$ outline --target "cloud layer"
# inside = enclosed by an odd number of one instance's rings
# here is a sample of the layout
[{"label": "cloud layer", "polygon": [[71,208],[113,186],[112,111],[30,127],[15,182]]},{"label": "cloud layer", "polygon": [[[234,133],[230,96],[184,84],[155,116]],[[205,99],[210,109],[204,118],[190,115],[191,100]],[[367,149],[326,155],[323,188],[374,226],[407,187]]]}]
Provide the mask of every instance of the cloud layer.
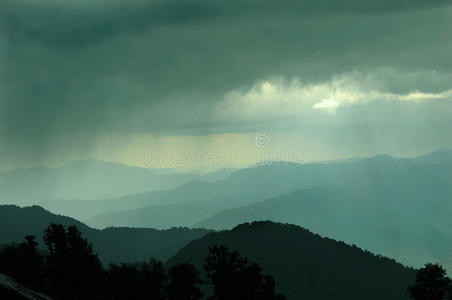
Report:
[{"label": "cloud layer", "polygon": [[[128,135],[198,135],[279,130],[283,132],[315,127],[333,126],[332,131],[365,123],[376,128],[384,110],[388,125],[409,120],[411,128],[449,128],[452,73],[452,42],[451,38],[452,8],[448,1],[305,0],[301,1],[278,0],[164,1],[107,1],[3,0],[0,4],[0,159],[6,162],[23,159],[38,160],[56,153],[67,153],[65,157],[77,157],[79,152],[89,151],[100,137],[116,132]],[[434,139],[428,147],[445,146]],[[439,141],[443,132],[436,132]]]}]

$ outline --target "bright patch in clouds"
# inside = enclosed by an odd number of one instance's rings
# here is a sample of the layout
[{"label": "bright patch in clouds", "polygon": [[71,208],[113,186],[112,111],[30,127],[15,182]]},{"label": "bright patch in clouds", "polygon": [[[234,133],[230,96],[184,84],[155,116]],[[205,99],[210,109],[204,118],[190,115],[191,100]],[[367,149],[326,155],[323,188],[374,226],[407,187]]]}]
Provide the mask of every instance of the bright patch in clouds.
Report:
[{"label": "bright patch in clouds", "polygon": [[408,101],[412,102],[438,100],[452,100],[452,90],[448,90],[438,93],[428,93],[417,90],[406,93],[388,93],[375,76],[370,76],[354,72],[334,78],[327,82],[312,84],[303,84],[298,78],[291,81],[280,79],[275,79],[259,82],[248,89],[242,90],[234,90],[226,94],[218,110],[219,117],[245,119],[276,118],[306,114],[313,110],[326,110],[331,112],[342,106],[349,105],[363,105],[378,102]]},{"label": "bright patch in clouds", "polygon": [[320,102],[315,104],[313,107],[315,109],[333,109],[339,106],[339,103],[332,99],[325,99]]}]

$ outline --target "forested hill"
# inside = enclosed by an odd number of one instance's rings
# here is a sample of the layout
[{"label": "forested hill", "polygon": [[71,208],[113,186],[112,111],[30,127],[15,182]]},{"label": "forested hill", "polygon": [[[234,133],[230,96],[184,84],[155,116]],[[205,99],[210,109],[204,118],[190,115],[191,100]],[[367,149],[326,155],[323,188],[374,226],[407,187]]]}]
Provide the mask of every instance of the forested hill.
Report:
[{"label": "forested hill", "polygon": [[259,264],[266,273],[272,274],[275,279],[277,289],[290,299],[306,299],[315,300],[338,299],[375,299],[398,300],[409,299],[406,288],[414,281],[415,271],[405,267],[394,260],[372,254],[357,247],[330,239],[324,238],[298,226],[265,221],[241,224],[232,230],[212,233],[190,243],[167,262],[168,266],[188,261],[202,270],[202,262],[208,251],[209,247],[216,245],[225,245],[231,249],[236,250],[244,257]]},{"label": "forested hill", "polygon": [[159,230],[144,228],[109,228],[102,230],[93,229],[82,223],[74,219],[67,217],[53,214],[38,206],[26,207],[22,208],[12,205],[4,205],[0,207],[0,245],[23,241],[25,235],[35,235],[40,245],[43,245],[42,239],[43,231],[52,223],[56,223],[66,225],[76,225],[84,235],[93,245],[95,252],[98,252],[100,260],[107,264],[111,262],[127,262],[142,261],[153,257],[158,259],[165,260],[174,254],[189,242],[202,236],[210,232],[209,230],[200,229],[174,228],[166,230]]}]

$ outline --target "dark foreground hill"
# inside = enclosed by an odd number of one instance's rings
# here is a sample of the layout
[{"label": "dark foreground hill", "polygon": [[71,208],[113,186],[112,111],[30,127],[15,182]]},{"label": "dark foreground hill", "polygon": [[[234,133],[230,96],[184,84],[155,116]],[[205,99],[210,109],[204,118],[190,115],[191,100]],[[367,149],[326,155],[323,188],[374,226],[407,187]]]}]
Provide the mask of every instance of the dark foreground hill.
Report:
[{"label": "dark foreground hill", "polygon": [[253,262],[257,262],[263,269],[265,273],[272,274],[275,279],[277,289],[290,299],[307,299],[312,300],[341,299],[398,300],[409,299],[407,288],[414,281],[415,271],[401,265],[394,260],[375,255],[344,243],[322,237],[295,225],[286,225],[267,221],[242,224],[229,231],[212,233],[189,243],[167,262],[168,266],[185,262],[191,263],[201,269],[209,247],[222,244],[238,252]]},{"label": "dark foreground hill", "polygon": [[43,232],[50,223],[57,223],[65,225],[76,225],[87,239],[93,243],[94,250],[98,253],[101,261],[105,263],[116,262],[127,262],[142,261],[153,257],[161,260],[165,260],[174,254],[189,242],[203,236],[211,231],[200,229],[176,228],[165,230],[160,230],[140,228],[109,228],[102,230],[93,229],[82,223],[74,219],[68,217],[56,215],[49,212],[40,207],[36,206],[22,208],[12,205],[2,205],[0,209],[0,245],[23,241],[25,235],[35,235],[42,246],[42,236]]},{"label": "dark foreground hill", "polygon": [[324,236],[351,243],[357,244],[362,248],[394,258],[405,264],[418,267],[429,261],[436,261],[451,269],[452,235],[440,227],[441,221],[448,223],[446,213],[438,214],[434,219],[410,212],[410,206],[403,210],[393,210],[386,206],[381,206],[379,201],[370,201],[352,196],[349,192],[342,189],[330,186],[310,189],[302,189],[289,194],[233,209],[225,210],[195,225],[196,228],[223,229],[230,229],[239,224],[247,222],[267,220],[298,225]]}]

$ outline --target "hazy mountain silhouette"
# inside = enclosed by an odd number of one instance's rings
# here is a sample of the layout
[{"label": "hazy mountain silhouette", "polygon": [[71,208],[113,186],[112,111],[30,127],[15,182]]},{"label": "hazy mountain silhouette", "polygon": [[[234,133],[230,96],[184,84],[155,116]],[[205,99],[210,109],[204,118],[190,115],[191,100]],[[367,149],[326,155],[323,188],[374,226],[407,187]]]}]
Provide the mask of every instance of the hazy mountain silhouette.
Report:
[{"label": "hazy mountain silhouette", "polygon": [[143,227],[161,229],[170,228],[174,226],[181,226],[185,227],[190,226],[223,210],[228,208],[242,205],[243,199],[235,195],[233,196],[225,196],[200,202],[177,203],[164,205],[158,204],[142,208],[126,210],[106,212],[84,220],[87,225],[97,228],[104,228],[112,225],[117,226]]},{"label": "hazy mountain silhouette", "polygon": [[[422,214],[414,214],[407,209],[387,211],[387,208],[376,201],[363,201],[354,197],[343,189],[332,187],[322,187],[313,189],[301,190],[279,197],[270,199],[253,204],[223,211],[201,222],[194,225],[194,227],[218,229],[229,229],[241,223],[259,220],[269,220],[299,225],[316,233],[339,240],[360,245],[360,247],[395,258],[404,263],[418,266],[422,265],[427,261],[438,261],[451,269],[452,235],[437,224],[448,224],[452,227],[452,222],[447,214],[439,215],[434,219]],[[386,212],[390,216],[384,216]]]},{"label": "hazy mountain silhouette", "polygon": [[[452,191],[450,180],[452,176],[452,165],[446,165],[417,162],[407,159],[399,159],[384,155],[347,163],[319,164],[300,165],[287,163],[283,164],[275,164],[239,170],[223,180],[215,183],[191,182],[176,188],[170,191],[146,193],[124,197],[120,199],[111,199],[93,203],[74,202],[72,207],[79,211],[86,210],[86,216],[90,212],[112,211],[127,210],[134,208],[137,215],[142,214],[138,208],[149,207],[156,204],[163,205],[178,203],[187,203],[191,204],[210,201],[222,209],[227,207],[232,208],[283,195],[301,188],[311,188],[329,185],[339,187],[344,189],[364,203],[376,203],[387,211],[380,217],[391,219],[392,211],[403,211],[435,217],[439,214],[444,214],[444,207],[450,207]],[[115,219],[121,219],[119,212],[112,217],[99,217],[95,223],[100,226],[110,226],[115,224]],[[140,226],[136,221],[144,218],[138,216],[134,219],[132,216],[133,212],[127,211],[128,217],[123,219],[136,220],[134,226]]]},{"label": "hazy mountain silhouette", "polygon": [[452,164],[452,149],[443,149],[424,155],[414,158],[415,162],[416,161],[439,164]]},{"label": "hazy mountain silhouette", "polygon": [[[118,179],[109,180],[111,175],[104,177],[98,177],[95,172],[83,179],[83,183],[91,180],[90,186],[95,187],[100,181],[99,190],[106,191],[110,193],[116,189],[120,190],[124,187],[128,189],[128,193],[123,192],[120,194],[130,194],[113,198],[99,199],[92,198],[83,200],[77,199],[49,199],[35,203],[55,213],[66,215],[82,220],[107,211],[126,210],[145,207],[155,203],[178,202],[170,200],[175,197],[174,193],[166,193],[165,189],[185,184],[194,180],[198,181],[196,184],[202,185],[219,181],[234,173],[236,169],[221,169],[204,175],[171,173],[156,173],[147,169],[124,166],[128,172],[130,167],[135,173],[127,172],[121,173]],[[68,182],[71,189],[84,188]],[[144,191],[152,191],[156,191],[141,193]]]},{"label": "hazy mountain silhouette", "polygon": [[201,181],[206,182],[215,182],[220,181],[226,178],[238,170],[239,169],[229,168],[220,168],[220,169],[213,171],[203,175],[200,179]]},{"label": "hazy mountain silhouette", "polygon": [[194,225],[195,227],[199,226],[203,228],[222,229],[230,229],[241,223],[260,220],[271,220],[288,223],[298,224],[301,226],[300,222],[305,222],[304,227],[316,227],[312,229],[317,233],[322,234],[331,227],[335,227],[339,230],[343,230],[349,233],[358,231],[356,227],[366,221],[366,216],[356,215],[352,214],[357,211],[363,211],[362,204],[360,201],[344,190],[336,187],[329,186],[316,188],[298,190],[292,193],[251,204],[246,206],[225,210],[205,220]]},{"label": "hazy mountain silhouette", "polygon": [[99,254],[99,258],[105,263],[116,262],[132,262],[145,260],[153,257],[164,260],[176,253],[176,251],[185,245],[190,241],[198,238],[208,233],[210,231],[201,229],[175,228],[165,230],[161,230],[138,228],[108,228],[104,230],[93,229],[74,219],[67,217],[52,214],[40,207],[36,206],[22,208],[11,205],[4,205],[0,207],[0,244],[8,244],[14,242],[21,242],[26,235],[35,235],[40,245],[43,246],[42,236],[45,229],[52,223],[58,223],[66,226],[71,225],[76,225],[83,234],[93,243],[94,249]]},{"label": "hazy mountain silhouette", "polygon": [[209,247],[216,245],[225,245],[231,249],[236,250],[244,257],[259,264],[266,273],[273,274],[278,292],[282,292],[288,299],[309,299],[313,300],[328,299],[392,299],[396,300],[409,299],[407,286],[414,282],[415,273],[413,269],[408,269],[391,259],[384,258],[334,240],[321,237],[295,225],[286,225],[270,222],[255,222],[251,224],[242,224],[232,230],[209,234],[197,240],[192,241],[167,262],[168,266],[180,263],[192,263],[200,269]]},{"label": "hazy mountain silhouette", "polygon": [[[40,203],[43,207],[54,212],[84,220],[106,212],[130,210],[136,209],[136,214],[141,214],[138,209],[158,205],[166,205],[178,203],[198,203],[202,204],[213,200],[219,207],[208,212],[213,213],[222,209],[241,206],[271,197],[282,195],[302,187],[312,187],[325,185],[321,183],[333,184],[342,179],[343,173],[341,165],[347,166],[351,163],[345,163],[339,164],[335,162],[329,163],[303,165],[290,163],[277,163],[238,170],[219,182],[193,181],[185,184],[168,191],[158,191],[128,195],[116,198],[92,201],[69,200],[65,201],[53,200]],[[104,227],[116,224],[109,222],[110,218],[102,216],[92,223]],[[136,220],[141,218],[137,217],[128,219]],[[127,216],[133,212],[126,212]],[[357,174],[358,177],[366,174]]]},{"label": "hazy mountain silhouette", "polygon": [[59,168],[49,168],[39,167],[28,169],[18,169],[13,171],[0,173],[0,203],[7,204],[37,204],[43,200],[49,205],[55,205],[54,210],[58,211],[58,205],[61,201],[70,199],[89,200],[118,197],[126,195],[159,190],[167,190],[194,180],[213,182],[223,179],[233,173],[234,169],[223,169],[204,175],[189,173],[166,173],[138,167],[128,166],[120,164],[89,159],[70,162]]},{"label": "hazy mountain silhouette", "polygon": [[0,173],[0,203],[21,204],[35,204],[42,200],[55,199],[95,199],[117,197],[124,195],[155,190],[162,190],[169,189],[200,177],[194,174],[157,174],[148,169],[89,159],[71,162],[59,168],[49,168],[39,167],[28,169],[18,169],[13,171]]}]

